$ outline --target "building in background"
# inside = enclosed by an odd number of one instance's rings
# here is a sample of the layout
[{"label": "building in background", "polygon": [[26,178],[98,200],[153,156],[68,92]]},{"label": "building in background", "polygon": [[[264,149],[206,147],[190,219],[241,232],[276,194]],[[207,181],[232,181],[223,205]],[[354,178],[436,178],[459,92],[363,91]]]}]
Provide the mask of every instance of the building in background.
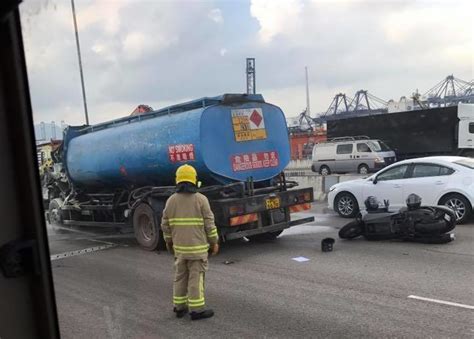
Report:
[{"label": "building in background", "polygon": [[53,120],[51,123],[40,122],[40,123],[34,125],[35,138],[37,143],[49,142],[51,139],[56,140],[62,140],[63,136],[63,132],[67,125],[63,120],[60,124],[56,124]]},{"label": "building in background", "polygon": [[312,130],[302,131],[290,131],[289,136],[290,140],[291,154],[291,159],[296,160],[311,159],[312,151],[314,144],[321,142],[326,141],[326,130],[323,126]]}]

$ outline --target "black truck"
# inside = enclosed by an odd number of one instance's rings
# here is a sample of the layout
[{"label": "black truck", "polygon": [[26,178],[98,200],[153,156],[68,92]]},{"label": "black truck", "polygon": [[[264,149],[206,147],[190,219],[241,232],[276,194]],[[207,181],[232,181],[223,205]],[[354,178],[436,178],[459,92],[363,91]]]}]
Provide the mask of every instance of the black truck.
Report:
[{"label": "black truck", "polygon": [[399,160],[434,155],[449,155],[474,156],[474,104],[459,104],[459,106],[445,107],[365,116],[327,121],[327,133],[328,139],[340,137],[359,135],[366,135],[372,138],[383,140],[389,147],[395,151]]}]

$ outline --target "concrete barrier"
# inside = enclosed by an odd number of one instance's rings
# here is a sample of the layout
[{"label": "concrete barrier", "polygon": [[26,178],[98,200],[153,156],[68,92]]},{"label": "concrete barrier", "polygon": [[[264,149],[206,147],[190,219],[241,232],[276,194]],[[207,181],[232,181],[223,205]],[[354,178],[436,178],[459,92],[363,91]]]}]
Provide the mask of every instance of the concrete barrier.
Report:
[{"label": "concrete barrier", "polygon": [[325,200],[322,196],[324,190],[323,185],[323,177],[322,177],[318,175],[306,175],[294,176],[290,176],[286,173],[286,180],[293,181],[297,182],[299,186],[295,188],[313,187],[314,195],[315,200]]},{"label": "concrete barrier", "polygon": [[331,186],[338,183],[362,178],[366,176],[353,174],[336,175],[322,176],[318,174],[311,172],[309,173],[305,171],[285,170],[286,179],[290,181],[294,181],[298,183],[300,187],[312,187],[314,192],[314,199],[318,201],[327,201],[327,194]]},{"label": "concrete barrier", "polygon": [[311,171],[312,160],[310,159],[305,159],[303,160],[291,160],[287,167],[286,166],[286,170],[292,171],[293,170],[306,170]]}]

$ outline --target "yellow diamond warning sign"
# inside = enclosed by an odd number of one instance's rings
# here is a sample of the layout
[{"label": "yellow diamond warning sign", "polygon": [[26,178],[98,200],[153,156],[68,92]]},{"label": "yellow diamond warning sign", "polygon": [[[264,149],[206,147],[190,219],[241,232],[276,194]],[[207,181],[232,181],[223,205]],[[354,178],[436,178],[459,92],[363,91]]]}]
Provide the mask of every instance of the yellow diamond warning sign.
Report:
[{"label": "yellow diamond warning sign", "polygon": [[266,134],[265,124],[262,109],[260,108],[251,108],[249,109],[235,109],[231,111],[233,128],[235,139],[238,142],[256,140],[266,139],[267,135]]}]

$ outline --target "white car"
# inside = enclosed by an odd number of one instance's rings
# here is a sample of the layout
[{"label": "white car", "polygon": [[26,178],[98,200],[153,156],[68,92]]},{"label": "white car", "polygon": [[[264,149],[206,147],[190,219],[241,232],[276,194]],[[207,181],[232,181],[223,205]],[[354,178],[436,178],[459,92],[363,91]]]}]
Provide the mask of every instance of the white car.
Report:
[{"label": "white car", "polygon": [[391,165],[367,178],[339,183],[331,187],[328,196],[329,208],[334,209],[341,217],[353,218],[359,213],[359,208],[364,206],[365,199],[370,196],[375,196],[382,204],[384,200],[389,200],[391,208],[396,209],[403,207],[407,196],[413,192],[422,198],[422,205],[445,205],[451,207],[455,212],[459,223],[465,222],[472,214],[474,203],[474,159],[470,158],[449,156],[438,156],[405,160]]}]

